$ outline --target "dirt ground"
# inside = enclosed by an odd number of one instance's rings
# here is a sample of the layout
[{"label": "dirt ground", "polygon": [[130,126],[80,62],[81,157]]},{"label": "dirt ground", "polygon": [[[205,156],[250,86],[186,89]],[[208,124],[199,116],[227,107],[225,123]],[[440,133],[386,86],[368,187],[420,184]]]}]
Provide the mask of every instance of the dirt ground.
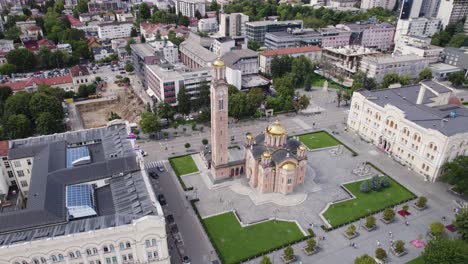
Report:
[{"label": "dirt ground", "polygon": [[134,95],[130,89],[123,90],[119,90],[114,96],[104,97],[99,99],[80,102],[77,106],[78,111],[79,111],[85,128],[92,128],[105,126],[111,111],[119,115],[123,119],[127,120],[130,122],[138,122],[140,118],[140,113],[144,111],[145,107],[144,104],[138,96]]}]

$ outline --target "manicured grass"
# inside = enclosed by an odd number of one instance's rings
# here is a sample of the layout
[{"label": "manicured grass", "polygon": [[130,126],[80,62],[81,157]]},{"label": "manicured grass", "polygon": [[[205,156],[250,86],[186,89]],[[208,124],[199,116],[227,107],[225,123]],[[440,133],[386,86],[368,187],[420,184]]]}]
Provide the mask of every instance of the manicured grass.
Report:
[{"label": "manicured grass", "polygon": [[[316,87],[323,87],[324,81],[325,83],[326,78],[315,73],[314,73],[312,74],[311,75],[311,86]],[[328,88],[335,89],[344,89],[344,86],[341,85],[331,80],[328,80]]]},{"label": "manicured grass", "polygon": [[368,193],[363,193],[359,191],[362,181],[347,184],[343,185],[352,193],[356,196],[356,198],[331,205],[323,215],[333,227],[339,226],[366,216],[371,213],[376,212],[395,205],[415,197],[415,195],[397,183],[396,181],[389,177],[390,182],[390,186],[379,191],[372,191]]},{"label": "manicured grass", "polygon": [[213,241],[214,245],[218,250],[225,264],[237,263],[248,257],[252,257],[260,253],[280,246],[293,241],[303,238],[304,236],[296,224],[292,222],[276,221],[271,221],[259,223],[248,227],[243,228],[237,220],[233,212],[227,213],[203,219],[207,231]]},{"label": "manicured grass", "polygon": [[192,173],[199,171],[195,163],[190,155],[185,155],[187,156],[182,156],[169,159],[171,165],[175,172],[177,176],[181,176]]},{"label": "manicured grass", "polygon": [[407,264],[424,264],[423,258],[420,256],[406,263]]},{"label": "manicured grass", "polygon": [[335,146],[341,144],[336,139],[327,133],[322,131],[323,132],[319,132],[304,134],[299,136],[299,140],[303,143],[310,149],[316,149]]}]

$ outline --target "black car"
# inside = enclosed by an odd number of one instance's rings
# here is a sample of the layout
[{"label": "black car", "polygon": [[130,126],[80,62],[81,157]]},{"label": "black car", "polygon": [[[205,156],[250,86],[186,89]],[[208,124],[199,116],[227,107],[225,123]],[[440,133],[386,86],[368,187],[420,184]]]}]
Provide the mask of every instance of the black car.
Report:
[{"label": "black car", "polygon": [[159,175],[155,172],[151,171],[149,172],[149,176],[156,180],[159,179]]},{"label": "black car", "polygon": [[188,256],[184,256],[183,259],[183,264],[190,264],[190,258]]},{"label": "black car", "polygon": [[163,194],[159,194],[157,197],[158,200],[161,206],[163,206],[167,204],[166,200]]}]

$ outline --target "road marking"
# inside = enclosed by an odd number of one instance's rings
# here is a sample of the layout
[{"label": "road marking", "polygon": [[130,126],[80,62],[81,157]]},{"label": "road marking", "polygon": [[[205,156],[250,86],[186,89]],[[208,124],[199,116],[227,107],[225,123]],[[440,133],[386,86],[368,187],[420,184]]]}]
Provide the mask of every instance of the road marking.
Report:
[{"label": "road marking", "polygon": [[158,167],[158,166],[162,166],[167,169],[164,163],[164,161],[153,161],[155,162],[150,162],[145,164],[145,168],[148,169],[150,169]]}]

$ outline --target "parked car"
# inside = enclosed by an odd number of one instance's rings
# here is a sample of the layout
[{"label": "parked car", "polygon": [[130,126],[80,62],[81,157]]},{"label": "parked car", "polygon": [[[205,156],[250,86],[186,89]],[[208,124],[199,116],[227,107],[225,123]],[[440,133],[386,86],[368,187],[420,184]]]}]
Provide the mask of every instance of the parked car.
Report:
[{"label": "parked car", "polygon": [[156,172],[150,171],[149,174],[149,176],[156,180],[160,177],[159,176]]},{"label": "parked car", "polygon": [[186,264],[190,264],[190,258],[188,256],[184,256],[183,258],[183,262],[181,263]]},{"label": "parked car", "polygon": [[159,202],[161,206],[163,206],[167,204],[166,200],[163,194],[159,194],[157,197],[157,199]]},{"label": "parked car", "polygon": [[157,168],[160,172],[164,172],[165,171],[163,166],[159,165],[158,164]]},{"label": "parked car", "polygon": [[120,74],[126,74],[126,72],[125,71],[121,71]]},{"label": "parked car", "polygon": [[140,150],[141,155],[144,157],[148,155],[148,153],[142,150]]}]

